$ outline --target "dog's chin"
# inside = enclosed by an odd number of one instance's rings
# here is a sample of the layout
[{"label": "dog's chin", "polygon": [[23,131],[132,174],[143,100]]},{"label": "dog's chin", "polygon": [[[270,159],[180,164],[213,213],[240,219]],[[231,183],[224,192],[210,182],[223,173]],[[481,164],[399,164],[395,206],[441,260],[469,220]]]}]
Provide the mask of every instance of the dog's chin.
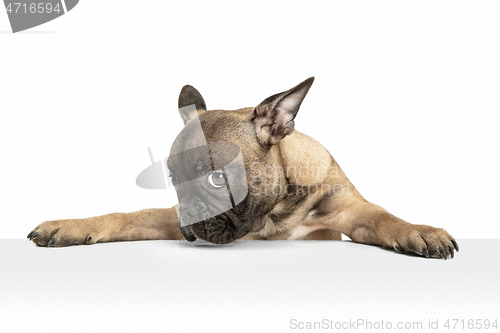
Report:
[{"label": "dog's chin", "polygon": [[214,244],[228,244],[244,236],[244,235],[249,232],[240,226],[241,221],[234,221],[225,216],[221,216],[213,217],[209,219],[189,225],[190,226],[181,227],[181,231],[188,242],[193,242],[197,239],[205,240]]}]

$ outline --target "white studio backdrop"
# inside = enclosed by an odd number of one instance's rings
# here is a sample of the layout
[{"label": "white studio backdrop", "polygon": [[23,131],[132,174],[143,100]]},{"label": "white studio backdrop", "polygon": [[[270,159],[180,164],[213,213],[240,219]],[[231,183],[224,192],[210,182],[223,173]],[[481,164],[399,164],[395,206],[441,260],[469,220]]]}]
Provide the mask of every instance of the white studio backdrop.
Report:
[{"label": "white studio backdrop", "polygon": [[267,1],[238,2],[148,1],[101,1],[81,0],[76,8],[63,17],[23,33],[11,34],[6,12],[0,9],[0,144],[0,238],[23,238],[40,222],[53,219],[78,218],[157,207],[169,207],[176,204],[175,192],[139,189],[135,184],[136,175],[151,163],[146,147],[151,147],[156,160],[165,157],[182,123],[176,109],[178,93],[184,84],[192,84],[203,94],[209,109],[232,109],[256,105],[268,96],[288,89],[310,76],[317,77],[296,119],[296,128],[324,144],[363,196],[409,222],[444,227],[456,238],[499,238],[500,226],[497,209],[500,164],[498,159],[500,107],[500,1],[311,1],[307,2]]}]

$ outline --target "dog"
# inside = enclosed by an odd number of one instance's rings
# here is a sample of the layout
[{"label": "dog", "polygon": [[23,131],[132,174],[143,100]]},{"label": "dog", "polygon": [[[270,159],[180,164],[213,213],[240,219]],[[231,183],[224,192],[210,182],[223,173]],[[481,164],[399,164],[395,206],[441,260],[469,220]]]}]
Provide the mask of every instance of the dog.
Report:
[{"label": "dog", "polygon": [[[130,213],[116,213],[83,219],[49,221],[42,223],[29,233],[28,239],[43,247],[58,247],[106,242],[148,240],[203,240],[215,244],[227,244],[236,240],[341,240],[341,234],[347,235],[353,242],[374,245],[401,253],[417,255],[429,258],[452,258],[460,246],[446,230],[426,225],[414,225],[396,217],[381,207],[365,200],[350,182],[329,152],[311,137],[294,130],[294,120],[305,97],[314,81],[312,77],[289,90],[268,97],[257,106],[230,111],[218,110],[208,111],[203,97],[194,87],[187,85],[182,88],[179,98],[179,110],[185,126],[173,143],[171,153],[166,163],[179,200],[179,205],[168,209],[147,209]],[[239,156],[240,166],[232,169],[228,166]]]}]

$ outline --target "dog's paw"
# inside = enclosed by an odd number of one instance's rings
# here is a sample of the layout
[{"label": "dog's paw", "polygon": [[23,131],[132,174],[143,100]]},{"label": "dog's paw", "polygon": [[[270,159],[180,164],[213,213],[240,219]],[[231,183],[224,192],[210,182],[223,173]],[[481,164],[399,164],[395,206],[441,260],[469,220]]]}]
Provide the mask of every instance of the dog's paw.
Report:
[{"label": "dog's paw", "polygon": [[74,245],[83,245],[92,244],[96,242],[95,238],[91,234],[86,228],[78,223],[78,220],[58,220],[54,221],[50,221],[44,222],[39,225],[32,231],[28,234],[27,238],[35,243],[36,245],[44,247],[62,247]]},{"label": "dog's paw", "polygon": [[388,245],[395,249],[398,253],[414,253],[429,258],[442,258],[447,259],[448,256],[454,257],[454,251],[459,251],[458,243],[455,240],[446,230],[425,225],[409,225],[409,226],[400,231],[394,238],[392,244]]}]

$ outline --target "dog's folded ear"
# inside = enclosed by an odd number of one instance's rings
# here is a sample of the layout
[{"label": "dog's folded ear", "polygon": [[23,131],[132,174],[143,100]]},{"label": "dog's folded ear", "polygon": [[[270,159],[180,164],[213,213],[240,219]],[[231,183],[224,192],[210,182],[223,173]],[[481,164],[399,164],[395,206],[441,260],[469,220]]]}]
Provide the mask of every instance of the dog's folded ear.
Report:
[{"label": "dog's folded ear", "polygon": [[269,97],[259,104],[254,111],[254,122],[258,138],[263,146],[276,144],[287,135],[291,134],[294,129],[294,120],[302,102],[314,81],[314,77],[311,77],[293,88],[287,91]]},{"label": "dog's folded ear", "polygon": [[[182,89],[179,96],[178,102],[178,106],[180,114],[185,124],[186,124],[192,119],[196,117],[201,113],[207,110],[205,102],[202,96],[197,89],[189,85],[185,85]],[[195,107],[187,107],[193,105]]]}]

